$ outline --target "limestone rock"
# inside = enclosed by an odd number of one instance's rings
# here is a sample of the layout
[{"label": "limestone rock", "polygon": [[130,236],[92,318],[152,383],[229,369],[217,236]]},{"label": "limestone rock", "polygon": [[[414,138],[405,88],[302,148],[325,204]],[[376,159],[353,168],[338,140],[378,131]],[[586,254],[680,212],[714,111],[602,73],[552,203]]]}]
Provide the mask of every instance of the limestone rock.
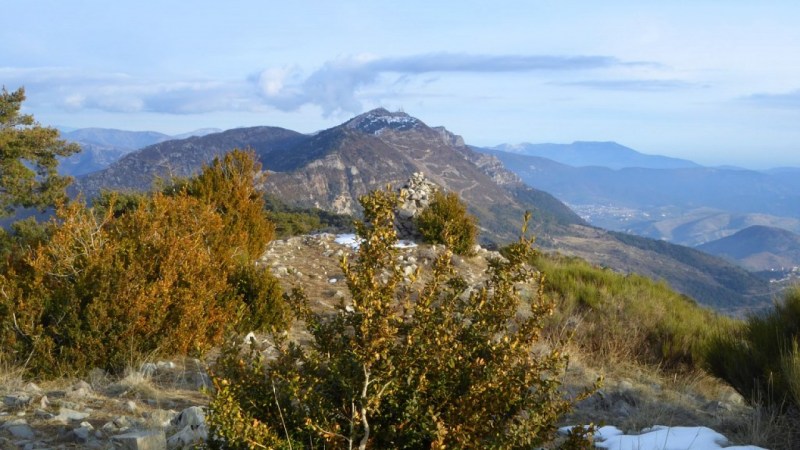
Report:
[{"label": "limestone rock", "polygon": [[80,422],[80,426],[72,430],[75,437],[76,442],[85,443],[89,441],[91,435],[95,428],[88,422]]},{"label": "limestone rock", "polygon": [[90,417],[88,413],[76,411],[65,407],[61,407],[58,415],[52,419],[65,424],[71,421],[82,421],[88,417]]},{"label": "limestone rock", "polygon": [[66,393],[66,397],[72,399],[81,399],[89,397],[93,394],[93,390],[91,386],[88,382],[83,381],[79,381],[69,389],[68,389]]},{"label": "limestone rock", "polygon": [[177,415],[177,411],[172,410],[157,409],[145,415],[148,420],[148,423],[154,426],[161,428],[166,428],[170,426]]},{"label": "limestone rock", "polygon": [[27,393],[23,392],[19,392],[4,396],[3,403],[7,406],[11,408],[23,408],[31,404],[33,400],[32,396]]},{"label": "limestone rock", "polygon": [[34,439],[35,435],[33,429],[30,427],[25,419],[16,419],[7,422],[3,424],[1,428],[9,432],[14,438],[19,439]]},{"label": "limestone rock", "polygon": [[39,386],[32,382],[28,382],[23,388],[23,391],[32,394],[41,394],[42,390]]},{"label": "limestone rock", "polygon": [[181,430],[171,436],[167,441],[168,448],[178,448],[201,443],[207,439],[208,432],[205,420],[205,412],[202,407],[194,406],[185,409],[173,419],[171,423]]},{"label": "limestone rock", "polygon": [[182,411],[170,422],[178,428],[181,429],[187,426],[192,426],[205,425],[205,412],[203,408],[198,406],[192,406]]},{"label": "limestone rock", "polygon": [[198,425],[196,426],[188,425],[180,431],[171,436],[167,441],[168,448],[181,448],[200,444],[207,440],[208,432],[205,425]]},{"label": "limestone rock", "polygon": [[164,431],[150,430],[145,431],[137,431],[114,436],[111,440],[114,449],[129,450],[165,450],[167,447],[166,437]]}]

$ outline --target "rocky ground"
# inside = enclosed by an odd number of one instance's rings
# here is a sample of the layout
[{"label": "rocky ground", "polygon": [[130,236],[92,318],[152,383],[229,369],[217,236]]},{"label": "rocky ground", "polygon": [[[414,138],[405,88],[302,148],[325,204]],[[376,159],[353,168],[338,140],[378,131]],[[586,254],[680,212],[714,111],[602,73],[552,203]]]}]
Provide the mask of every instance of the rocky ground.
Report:
[{"label": "rocky ground", "polygon": [[120,379],[113,380],[98,369],[83,380],[58,380],[39,385],[32,382],[24,382],[21,377],[8,372],[0,386],[0,395],[3,401],[0,405],[0,449],[66,449],[79,448],[110,449],[114,448],[129,449],[181,448],[200,442],[206,437],[203,405],[207,404],[207,396],[201,391],[209,386],[210,381],[202,363],[194,359],[183,359],[177,362],[165,361],[143,364]]},{"label": "rocky ground", "polygon": [[[149,362],[132,367],[124,378],[114,380],[99,370],[82,380],[61,380],[36,386],[7,370],[0,381],[0,449],[18,449],[124,448],[128,449],[175,448],[190,446],[206,438],[202,407],[209,401],[204,389],[210,386],[205,361],[177,357],[174,361]],[[607,378],[600,392],[579,405],[574,414],[567,418],[565,424],[593,422],[614,425],[627,432],[654,425],[701,425],[716,429],[736,442],[755,443],[754,412],[744,404],[741,397],[711,378],[699,374],[690,379],[665,377],[654,370],[620,363],[607,364],[575,350],[571,352],[570,367],[563,381],[567,392],[575,393],[589,385],[601,374]],[[342,256],[354,253],[352,246],[337,243],[334,235],[322,234],[274,241],[260,261],[280,279],[285,288],[302,287],[306,293],[311,307],[318,311],[332,311],[339,301],[348,302],[348,293],[339,264]],[[429,267],[440,249],[421,245],[399,249],[399,262],[408,275]],[[477,284],[484,276],[488,258],[498,254],[479,248],[475,257],[454,257],[455,266],[467,282]],[[301,324],[296,324],[291,332],[294,338],[305,339]]]}]

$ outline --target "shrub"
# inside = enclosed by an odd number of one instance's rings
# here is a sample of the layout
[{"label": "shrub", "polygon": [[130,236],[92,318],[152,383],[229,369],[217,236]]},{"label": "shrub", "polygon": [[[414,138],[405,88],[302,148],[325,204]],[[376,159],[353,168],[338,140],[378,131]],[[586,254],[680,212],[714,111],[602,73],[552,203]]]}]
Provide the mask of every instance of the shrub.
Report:
[{"label": "shrub", "polygon": [[800,407],[800,353],[797,346],[800,341],[800,287],[795,287],[787,292],[781,302],[777,303],[772,311],[767,314],[751,316],[743,326],[732,332],[717,335],[709,347],[707,358],[708,368],[715,375],[725,380],[745,398],[752,402],[781,408],[792,407]]},{"label": "shrub", "polygon": [[110,210],[114,218],[125,214],[132,212],[148,200],[148,194],[137,192],[123,192],[102,190],[98,196],[93,199],[91,203],[96,215],[103,216]]},{"label": "shrub", "polygon": [[270,271],[251,264],[239,264],[229,275],[228,281],[232,294],[238,297],[241,309],[236,321],[236,332],[260,331],[277,328],[282,330],[290,320],[290,310],[283,298],[283,293],[279,281],[272,275]]},{"label": "shrub", "polygon": [[415,219],[418,229],[426,242],[434,244],[442,244],[449,243],[453,252],[462,255],[467,255],[471,253],[476,242],[477,234],[477,219],[468,213],[466,205],[459,199],[458,195],[452,192],[444,193],[437,191],[429,205]]},{"label": "shrub", "polygon": [[46,242],[53,231],[53,224],[37,222],[34,216],[11,223],[9,231],[0,228],[0,271],[4,267],[15,264],[14,261],[20,258],[21,254]]},{"label": "shrub", "polygon": [[255,260],[263,254],[267,244],[274,236],[274,225],[265,217],[263,194],[257,189],[264,181],[265,174],[261,171],[254,152],[235,149],[221,158],[217,158],[196,177],[189,180],[185,189],[188,194],[211,206],[223,219],[224,232],[218,237],[222,238],[214,245],[228,247],[233,255],[243,260]]},{"label": "shrub", "polygon": [[[85,372],[96,367],[118,372],[141,359],[157,355],[200,354],[219,344],[227,331],[244,327],[261,328],[282,328],[286,326],[286,310],[279,287],[267,272],[256,269],[250,252],[241,249],[254,249],[269,237],[268,222],[249,216],[247,226],[256,233],[232,232],[230,221],[250,214],[253,208],[243,200],[228,203],[225,217],[212,197],[192,196],[181,192],[170,196],[157,193],[150,197],[137,197],[135,202],[118,209],[113,193],[103,200],[101,213],[76,202],[59,208],[50,239],[25,253],[0,276],[0,290],[6,294],[0,299],[0,342],[14,361],[27,366],[33,374],[46,376]],[[224,169],[229,160],[222,160],[203,172]],[[237,185],[241,173],[233,172],[230,182]]]},{"label": "shrub", "polygon": [[[300,290],[292,293],[299,317],[307,324],[312,340],[305,346],[274,336],[276,358],[268,359],[254,348],[243,356],[235,345],[229,346],[217,362],[214,379],[217,392],[210,406],[211,448],[301,447],[352,448],[530,448],[552,440],[557,419],[571,408],[571,403],[559,391],[558,375],[565,369],[566,357],[558,349],[534,352],[544,318],[553,313],[553,304],[541,295],[541,278],[525,264],[532,252],[531,240],[524,236],[507,250],[505,259],[491,259],[487,282],[473,289],[454,274],[450,250],[445,249],[438,256],[421,289],[411,293],[397,262],[396,236],[393,226],[396,194],[381,190],[361,199],[366,222],[357,224],[357,234],[364,239],[353,262],[343,259],[342,266],[353,300],[350,306],[341,301],[332,316],[311,313]],[[531,294],[523,299],[520,289]]]}]

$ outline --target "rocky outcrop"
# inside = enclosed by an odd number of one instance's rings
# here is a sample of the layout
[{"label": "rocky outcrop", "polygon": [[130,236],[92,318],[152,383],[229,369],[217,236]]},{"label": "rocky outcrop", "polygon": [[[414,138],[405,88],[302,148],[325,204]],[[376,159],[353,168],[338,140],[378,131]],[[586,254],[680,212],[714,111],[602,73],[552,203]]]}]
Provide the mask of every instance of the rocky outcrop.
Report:
[{"label": "rocky outcrop", "polygon": [[399,190],[400,202],[396,212],[395,225],[399,239],[411,240],[414,241],[419,240],[421,236],[414,222],[414,218],[418,216],[424,209],[428,207],[433,198],[434,193],[440,189],[436,184],[426,179],[425,175],[420,172],[416,172],[411,177]]}]

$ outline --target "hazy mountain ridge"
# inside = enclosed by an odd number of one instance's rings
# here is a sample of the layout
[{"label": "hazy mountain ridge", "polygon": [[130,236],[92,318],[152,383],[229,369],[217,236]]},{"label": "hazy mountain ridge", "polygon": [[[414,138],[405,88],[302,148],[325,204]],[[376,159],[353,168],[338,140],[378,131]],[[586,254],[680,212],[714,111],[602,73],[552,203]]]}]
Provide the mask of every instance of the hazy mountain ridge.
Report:
[{"label": "hazy mountain ridge", "polygon": [[70,142],[75,142],[81,146],[82,151],[67,158],[61,159],[59,169],[62,174],[76,176],[104,169],[127,154],[138,149],[161,142],[176,139],[183,139],[195,136],[202,136],[221,131],[217,129],[200,129],[174,136],[152,131],[130,131],[100,128],[83,128],[61,133],[61,137]]},{"label": "hazy mountain ridge", "polygon": [[263,189],[290,203],[345,213],[359,213],[358,197],[376,188],[401,185],[415,172],[422,172],[435,183],[462,196],[479,219],[483,238],[496,242],[509,242],[517,237],[525,210],[533,210],[532,230],[543,249],[577,255],[623,272],[639,272],[657,279],[665,279],[682,291],[704,303],[732,312],[758,306],[763,300],[754,293],[763,294],[769,288],[759,279],[743,278],[746,288],[735,290],[725,288],[723,283],[740,270],[724,260],[712,257],[679,260],[663,251],[633,246],[602,230],[590,227],[577,215],[549,193],[526,186],[493,156],[477,153],[465,145],[463,139],[441,127],[431,127],[408,115],[379,109],[360,115],[341,125],[309,135],[274,127],[256,127],[230,130],[205,136],[159,143],[127,155],[107,169],[81,178],[76,187],[91,194],[103,188],[144,190],[150,188],[155,177],[191,175],[214,157],[236,147],[254,149],[265,169],[271,171]]},{"label": "hazy mountain ridge", "polygon": [[675,290],[691,297],[700,303],[728,313],[743,314],[768,307],[775,294],[767,281],[726,260],[691,248],[624,233],[612,232],[592,227],[571,226],[568,234],[556,236],[545,248],[580,257],[595,264],[623,273],[635,273],[666,282]]},{"label": "hazy mountain ridge", "polygon": [[528,143],[516,144],[501,144],[491,149],[510,153],[547,158],[553,161],[576,167],[593,166],[599,166],[617,169],[635,167],[663,169],[700,167],[700,165],[688,160],[657,155],[644,154],[615,142],[576,141],[570,144],[555,144],[551,143],[535,144]]},{"label": "hazy mountain ridge", "polygon": [[705,252],[719,256],[738,263],[747,269],[760,271],[788,269],[794,267],[800,267],[800,235],[780,228],[756,225],[746,228],[732,235],[696,247]]},{"label": "hazy mountain ridge", "polygon": [[89,197],[97,194],[101,189],[149,190],[156,178],[185,177],[197,173],[203,164],[209,163],[215,157],[223,154],[234,148],[253,148],[262,160],[270,152],[309,138],[307,135],[276,127],[253,127],[229,130],[200,137],[192,137],[185,139],[164,141],[127,154],[106,169],[80,177],[72,188],[72,192],[81,191]]},{"label": "hazy mountain ridge", "polygon": [[[701,212],[706,211],[710,217],[723,212],[740,218],[743,223],[758,224],[789,224],[800,218],[800,179],[792,169],[762,172],[742,169],[696,168],[663,169],[635,168],[612,169],[607,167],[574,167],[544,158],[486,149],[480,150],[497,157],[528,184],[551,193],[568,204],[587,209],[582,215],[586,217],[594,212],[592,223],[618,230],[629,231],[651,237],[689,245],[697,245],[723,236],[713,234],[717,230],[709,230],[708,235],[689,233],[682,236],[678,228],[703,218]],[[728,234],[739,230],[728,228]]]}]

